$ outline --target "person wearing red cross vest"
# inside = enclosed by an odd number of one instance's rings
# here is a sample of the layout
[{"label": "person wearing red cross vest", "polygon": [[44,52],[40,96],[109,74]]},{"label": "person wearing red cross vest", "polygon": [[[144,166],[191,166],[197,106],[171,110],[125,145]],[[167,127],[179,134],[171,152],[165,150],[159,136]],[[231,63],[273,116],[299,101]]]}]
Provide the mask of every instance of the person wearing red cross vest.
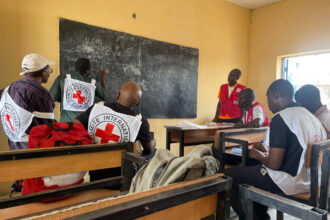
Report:
[{"label": "person wearing red cross vest", "polygon": [[263,105],[257,102],[255,102],[255,95],[256,97],[254,90],[250,89],[251,88],[247,88],[240,92],[239,96],[238,105],[243,111],[243,115],[241,120],[237,123],[235,125],[236,128],[257,128],[263,126],[269,126],[269,121],[268,116]]},{"label": "person wearing red cross vest", "polygon": [[[138,139],[141,143],[143,148],[142,156],[151,157],[155,152],[156,141],[150,131],[150,127],[147,119],[136,113],[135,110],[140,103],[142,92],[140,87],[136,82],[129,81],[122,85],[117,95],[117,102],[108,102],[95,104],[79,115],[73,122],[82,123],[91,136],[94,143],[106,143],[129,142],[134,142]],[[107,169],[90,171],[90,178],[92,182],[100,179],[121,175],[120,169],[113,168]]]},{"label": "person wearing red cross vest", "polygon": [[91,106],[95,103],[105,100],[105,78],[106,74],[104,70],[101,70],[100,75],[100,83],[90,77],[91,73],[91,64],[89,59],[85,58],[78,58],[75,63],[75,72],[66,72],[57,77],[52,86],[50,90],[50,94],[54,101],[60,103],[60,122],[70,122],[76,118],[80,113],[85,111]]},{"label": "person wearing red cross vest", "polygon": [[245,89],[245,86],[237,83],[237,82],[241,76],[241,71],[238,69],[232,69],[228,76],[228,83],[221,85],[218,96],[219,101],[217,107],[215,116],[213,120],[211,121],[216,122],[220,122],[237,123],[241,118],[241,108],[238,107],[238,96],[240,92],[244,89]]},{"label": "person wearing red cross vest", "polygon": [[[294,88],[290,82],[284,79],[280,79],[275,81],[268,87],[266,95],[269,109],[274,115],[270,121],[269,132],[266,132],[263,144],[257,142],[249,149],[248,156],[261,162],[261,164],[250,166],[242,166],[229,168],[224,170],[224,174],[232,178],[232,188],[229,194],[231,206],[239,216],[239,220],[245,218],[240,205],[239,185],[243,184],[247,184],[272,193],[291,195],[305,193],[310,193],[310,180],[309,175],[310,169],[305,158],[308,150],[308,146],[316,142],[326,140],[327,136],[326,132],[319,120],[305,108],[301,107],[293,101]],[[256,202],[253,206],[253,219],[271,219],[267,212],[268,208]]]},{"label": "person wearing red cross vest", "polygon": [[41,84],[47,83],[48,79],[53,71],[50,65],[54,65],[55,63],[38,54],[34,54],[29,54],[24,57],[22,63],[22,69],[25,70],[18,75],[24,76],[22,79],[12,83],[10,86],[0,91],[0,109],[1,123],[5,133],[8,138],[8,142],[10,150],[27,149],[28,147],[28,136],[32,127],[43,124],[55,122],[53,110],[54,110],[54,103],[49,93]]}]

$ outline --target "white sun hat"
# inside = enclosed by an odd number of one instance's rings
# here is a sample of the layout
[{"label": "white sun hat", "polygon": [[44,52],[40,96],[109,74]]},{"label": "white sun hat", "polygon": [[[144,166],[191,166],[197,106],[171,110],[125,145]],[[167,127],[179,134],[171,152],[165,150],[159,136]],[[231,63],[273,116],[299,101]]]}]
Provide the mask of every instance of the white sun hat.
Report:
[{"label": "white sun hat", "polygon": [[29,54],[24,57],[22,63],[22,69],[25,70],[18,75],[23,75],[29,72],[35,72],[42,69],[48,65],[54,65],[55,62],[50,60],[48,60],[44,57],[38,54],[36,54],[32,53],[34,54]]}]

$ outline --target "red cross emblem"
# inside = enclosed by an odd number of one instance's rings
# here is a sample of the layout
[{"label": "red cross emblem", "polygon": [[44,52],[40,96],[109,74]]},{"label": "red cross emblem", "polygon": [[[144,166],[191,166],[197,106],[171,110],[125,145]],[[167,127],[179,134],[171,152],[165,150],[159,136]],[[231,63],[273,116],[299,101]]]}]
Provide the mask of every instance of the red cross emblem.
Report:
[{"label": "red cross emblem", "polygon": [[6,114],[6,120],[9,124],[11,128],[11,129],[14,133],[14,129],[12,125],[10,120],[11,116],[8,114]]},{"label": "red cross emblem", "polygon": [[78,102],[78,104],[83,104],[83,103],[85,100],[87,98],[81,95],[81,91],[79,90],[76,91],[78,92],[73,94],[73,98],[76,98]]},{"label": "red cross emblem", "polygon": [[101,139],[101,143],[107,143],[111,140],[117,142],[118,142],[120,138],[121,137],[117,135],[112,133],[114,128],[114,125],[109,123],[107,123],[105,130],[104,130],[97,128],[96,133],[95,131],[95,136],[100,137]]}]

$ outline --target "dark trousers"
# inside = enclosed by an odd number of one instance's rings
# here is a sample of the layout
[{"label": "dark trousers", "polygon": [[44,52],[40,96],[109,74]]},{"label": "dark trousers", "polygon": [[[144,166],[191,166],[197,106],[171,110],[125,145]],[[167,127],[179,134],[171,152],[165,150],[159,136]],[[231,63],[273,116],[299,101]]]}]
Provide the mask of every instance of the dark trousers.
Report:
[{"label": "dark trousers", "polygon": [[[257,166],[236,167],[224,170],[225,175],[229,176],[233,178],[233,183],[231,192],[230,197],[231,201],[231,205],[235,212],[239,215],[240,219],[244,219],[243,213],[240,209],[239,186],[241,184],[246,184],[251,185],[263,190],[273,193],[277,194],[282,193],[281,189],[274,183],[267,173],[262,174],[260,169],[266,170],[260,165],[255,165]],[[258,203],[254,203],[254,208],[253,213],[256,220],[270,219],[267,213],[268,208]]]}]

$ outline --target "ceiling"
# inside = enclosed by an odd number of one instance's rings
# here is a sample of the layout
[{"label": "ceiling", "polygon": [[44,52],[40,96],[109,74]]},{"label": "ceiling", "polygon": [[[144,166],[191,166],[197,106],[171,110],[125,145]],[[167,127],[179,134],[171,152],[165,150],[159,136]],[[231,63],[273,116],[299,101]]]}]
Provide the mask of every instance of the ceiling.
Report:
[{"label": "ceiling", "polygon": [[280,0],[227,0],[227,1],[241,6],[250,9],[256,9],[256,8],[264,6],[272,3],[282,1]]}]

